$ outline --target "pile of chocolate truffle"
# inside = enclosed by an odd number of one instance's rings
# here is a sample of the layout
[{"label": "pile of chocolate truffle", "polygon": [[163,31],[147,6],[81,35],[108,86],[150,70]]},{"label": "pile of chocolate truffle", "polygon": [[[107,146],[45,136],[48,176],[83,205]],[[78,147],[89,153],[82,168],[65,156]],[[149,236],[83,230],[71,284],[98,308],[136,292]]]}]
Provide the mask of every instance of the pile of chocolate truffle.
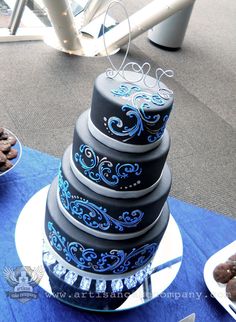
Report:
[{"label": "pile of chocolate truffle", "polygon": [[17,141],[15,137],[11,134],[7,132],[7,131],[0,127],[0,174],[10,169],[13,165],[11,161],[9,160],[12,160],[16,158],[18,153],[16,149],[12,148],[16,143]]},{"label": "pile of chocolate truffle", "polygon": [[213,274],[215,280],[220,283],[226,284],[226,294],[230,300],[235,301],[236,301],[236,254],[230,256],[226,262],[220,264],[214,269]]}]

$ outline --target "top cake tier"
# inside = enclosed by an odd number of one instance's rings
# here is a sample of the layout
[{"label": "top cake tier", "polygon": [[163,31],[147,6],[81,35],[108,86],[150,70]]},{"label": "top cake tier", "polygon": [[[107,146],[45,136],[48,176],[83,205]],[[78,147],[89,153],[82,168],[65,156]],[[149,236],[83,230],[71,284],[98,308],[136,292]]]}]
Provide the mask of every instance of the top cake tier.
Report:
[{"label": "top cake tier", "polygon": [[[113,79],[107,77],[105,73],[98,76],[95,82],[94,86],[89,124],[89,130],[96,139],[108,146],[119,151],[138,153],[146,152],[153,149],[158,146],[164,133],[166,124],[173,105],[173,97],[171,96],[164,98],[158,94],[158,87],[150,88],[145,85],[143,81],[135,82],[138,76],[136,72],[126,72],[127,79],[131,80],[131,82],[127,82],[122,78],[118,76]],[[146,76],[146,83],[150,84],[154,84],[156,80],[150,76]],[[160,82],[160,87],[168,90],[166,86]]]}]

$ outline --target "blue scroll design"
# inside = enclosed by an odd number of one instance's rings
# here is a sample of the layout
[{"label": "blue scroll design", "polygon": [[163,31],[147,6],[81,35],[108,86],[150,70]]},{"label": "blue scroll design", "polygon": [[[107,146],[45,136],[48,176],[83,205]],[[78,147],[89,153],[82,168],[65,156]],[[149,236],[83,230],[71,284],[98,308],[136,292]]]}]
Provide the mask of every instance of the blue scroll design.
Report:
[{"label": "blue scroll design", "polygon": [[93,203],[88,200],[84,199],[78,199],[74,200],[75,196],[72,195],[70,191],[70,185],[68,181],[64,179],[62,173],[61,168],[58,175],[59,181],[59,193],[60,199],[64,208],[72,215],[76,218],[82,221],[89,227],[95,229],[99,229],[105,231],[109,229],[113,224],[115,229],[122,232],[124,231],[124,228],[129,228],[136,227],[142,220],[144,214],[141,210],[137,209],[130,211],[132,212],[125,211],[116,219],[108,214],[106,209]]},{"label": "blue scroll design", "polygon": [[109,273],[118,274],[126,272],[126,271],[138,268],[144,265],[153,257],[155,253],[157,248],[157,244],[155,243],[143,245],[142,247],[138,248],[133,248],[131,252],[127,253],[123,250],[117,250],[115,249],[108,252],[98,253],[92,248],[86,248],[82,243],[76,242],[69,242],[66,237],[61,234],[54,226],[53,222],[48,221],[47,226],[49,233],[48,237],[51,245],[58,253],[64,253],[66,261],[74,264],[80,269],[97,272],[98,273],[108,272]]},{"label": "blue scroll design", "polygon": [[[139,108],[136,107],[129,104],[126,104],[121,107],[122,112],[124,112],[128,122],[132,121],[132,125],[124,125],[125,120],[115,116],[111,116],[107,121],[108,130],[115,135],[123,138],[122,141],[127,142],[132,139],[136,136],[141,136],[144,131],[148,133],[147,139],[148,143],[152,143],[158,140],[162,135],[165,129],[166,123],[168,119],[168,113],[162,118],[160,114],[156,114],[150,113],[150,107],[149,103],[143,102]],[[164,122],[160,128],[158,128],[158,123],[160,119],[163,123]]]},{"label": "blue scroll design", "polygon": [[[155,108],[155,104],[157,106],[163,106],[165,103],[163,98],[157,94],[150,94],[145,92],[141,92],[136,94],[132,97],[132,102],[135,107],[139,108],[139,104],[141,103],[141,109],[142,109],[146,108],[147,110],[151,108]],[[156,110],[157,109],[153,110],[156,111]],[[153,104],[154,106],[151,105]]]},{"label": "blue scroll design", "polygon": [[124,142],[128,141],[129,140],[135,136],[135,135],[140,136],[144,129],[144,127],[141,116],[138,110],[134,107],[128,104],[126,104],[121,107],[121,110],[125,113],[127,117],[133,120],[134,125],[130,127],[126,126],[124,126],[123,122],[120,118],[113,116],[109,118],[107,124],[110,131],[114,134],[121,137],[124,137]]},{"label": "blue scroll design", "polygon": [[125,85],[126,84],[121,84],[118,89],[115,89],[111,90],[111,93],[115,96],[124,97],[128,97],[132,94],[136,92],[140,92],[141,90],[141,88],[140,87],[135,85],[131,85],[130,88],[127,84]]},{"label": "blue scroll design", "polygon": [[60,193],[60,198],[63,205],[65,209],[69,209],[70,200],[72,196],[70,191],[69,190],[69,183],[68,181],[63,179],[61,168],[59,169],[58,178],[58,185]]},{"label": "blue scroll design", "polygon": [[[118,89],[112,89],[111,92],[114,96],[125,97],[130,97],[132,94],[132,98],[135,94],[135,98],[136,100],[142,98],[158,106],[162,106],[165,104],[165,100],[158,94],[157,93],[151,94],[144,92],[142,92],[141,88],[138,86],[134,85],[128,86],[128,84],[121,84]],[[136,94],[139,93],[140,91],[140,94]]]},{"label": "blue scroll design", "polygon": [[142,169],[138,163],[130,164],[132,163],[118,163],[115,165],[105,157],[101,159],[95,153],[92,148],[85,144],[81,144],[79,148],[79,152],[76,152],[74,156],[75,161],[78,163],[83,170],[84,175],[88,176],[91,180],[97,183],[102,181],[102,182],[111,187],[116,186],[120,183],[120,180],[130,177],[132,175],[138,176],[142,173]]}]

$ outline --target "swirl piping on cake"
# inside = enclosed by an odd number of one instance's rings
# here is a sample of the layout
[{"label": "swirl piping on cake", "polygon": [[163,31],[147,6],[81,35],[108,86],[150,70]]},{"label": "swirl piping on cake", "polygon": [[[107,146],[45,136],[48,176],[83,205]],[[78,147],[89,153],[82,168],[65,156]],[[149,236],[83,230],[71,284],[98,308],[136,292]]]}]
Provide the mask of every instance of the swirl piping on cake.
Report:
[{"label": "swirl piping on cake", "polygon": [[[158,129],[158,122],[161,117],[159,113],[154,115],[148,114],[148,108],[150,107],[147,103],[143,103],[140,109],[138,109],[132,105],[126,104],[121,107],[122,112],[125,112],[125,116],[133,121],[133,125],[129,127],[123,123],[124,119],[118,118],[120,117],[113,116],[108,119],[104,118],[105,124],[106,127],[106,123],[109,130],[112,134],[123,138],[122,142],[127,142],[137,136],[139,137],[145,130],[149,134],[147,138],[148,143],[152,143],[160,139],[164,132],[166,123],[168,119],[168,114],[165,115],[162,120],[165,123]],[[144,97],[147,98],[147,96]]]},{"label": "swirl piping on cake", "polygon": [[147,187],[143,189],[139,189],[139,185],[141,184],[141,180],[137,180],[133,185],[135,189],[136,190],[128,190],[133,188],[131,187],[133,186],[126,186],[124,187],[124,191],[121,191],[121,187],[120,185],[119,190],[115,190],[112,186],[112,188],[104,186],[103,185],[93,181],[88,177],[81,172],[75,164],[72,153],[71,152],[70,163],[71,169],[76,178],[82,183],[90,189],[100,194],[108,197],[117,198],[127,199],[128,198],[138,198],[143,196],[147,194],[155,189],[159,183],[162,177],[162,173],[160,176],[152,185]]},{"label": "swirl piping on cake", "polygon": [[126,179],[133,175],[138,176],[142,173],[142,169],[138,163],[130,164],[132,163],[118,163],[115,165],[105,157],[101,159],[95,153],[92,148],[85,144],[81,144],[79,148],[79,152],[76,152],[74,156],[74,160],[78,163],[83,170],[83,173],[93,181],[97,183],[102,182],[109,186],[113,187],[118,185],[122,179]]},{"label": "swirl piping on cake", "polygon": [[61,196],[61,201],[63,205],[66,209],[70,209],[69,208],[70,199],[72,198],[71,192],[67,189],[69,189],[69,182],[67,180],[63,180],[61,169],[61,165],[60,167],[58,177],[58,186],[60,190]]},{"label": "swirl piping on cake", "polygon": [[137,86],[132,86],[129,88],[126,83],[126,86],[125,84],[121,84],[118,89],[114,90],[111,90],[112,94],[116,95],[115,96],[124,97],[128,97],[133,93],[142,91],[141,90],[141,88]]},{"label": "swirl piping on cake", "polygon": [[[89,118],[88,123],[89,129],[93,136],[102,143],[114,149],[114,148],[119,151],[126,152],[131,153],[129,152],[136,153],[142,153],[147,152],[154,149],[155,148],[160,145],[163,136],[162,136],[157,140],[152,143],[143,144],[143,145],[128,143],[120,141],[119,141],[111,136],[108,135],[99,130],[93,123],[90,117]],[[104,116],[104,124],[107,128],[107,120]]]},{"label": "swirl piping on cake", "polygon": [[[46,250],[43,253],[43,261],[44,265],[46,265],[48,270],[59,278],[68,285],[72,286],[72,285],[76,288],[78,287],[84,289],[83,281],[87,280],[86,286],[86,290],[94,291],[94,285],[97,293],[105,292],[110,286],[113,292],[121,292],[120,287],[117,289],[116,284],[117,280],[122,286],[123,284],[122,288],[126,288],[128,290],[132,289],[141,284],[147,276],[150,276],[154,270],[151,262],[148,263],[142,268],[137,271],[132,271],[128,273],[120,275],[121,276],[114,275],[109,278],[105,278],[110,275],[91,276],[90,273],[86,272],[86,276],[82,271],[77,269],[74,267],[68,267],[68,263],[66,263],[57,257],[50,248],[50,251]],[[156,269],[160,269],[159,265]],[[168,262],[169,266],[172,263]],[[64,278],[61,277],[64,275]]]},{"label": "swirl piping on cake", "polygon": [[128,84],[121,84],[118,89],[115,89],[111,90],[111,93],[115,96],[123,97],[127,98],[131,96],[132,102],[132,104],[138,108],[136,100],[144,99],[158,106],[163,106],[165,103],[162,97],[156,93],[151,95],[151,94],[142,91],[140,87],[136,86],[133,86],[129,87]]},{"label": "swirl piping on cake", "polygon": [[77,242],[71,242],[67,241],[66,237],[62,236],[59,231],[55,228],[53,223],[50,220],[47,225],[49,232],[50,232],[48,237],[51,245],[54,248],[59,252],[65,255],[67,262],[72,262],[80,269],[91,271],[91,270],[98,273],[106,272],[110,272],[114,274],[118,274],[126,272],[129,270],[135,269],[140,267],[147,263],[154,255],[157,249],[157,243],[148,244],[144,245],[139,248],[133,248],[131,252],[127,253],[123,250],[110,250],[109,252],[99,253],[97,254],[93,248],[88,248],[84,247],[81,243]]},{"label": "swirl piping on cake", "polygon": [[[83,221],[88,227],[95,229],[100,229],[104,231],[108,230],[113,224],[116,230],[123,232],[125,228],[129,228],[136,227],[141,221],[144,215],[142,211],[138,209],[132,210],[131,212],[125,211],[116,219],[108,214],[106,209],[93,203],[88,200],[80,198],[71,194],[72,193],[68,190],[70,187],[69,182],[63,178],[61,169],[58,176],[59,185],[59,194],[61,202],[64,208],[69,211],[72,215],[78,219]],[[76,198],[76,200],[73,199]]]}]

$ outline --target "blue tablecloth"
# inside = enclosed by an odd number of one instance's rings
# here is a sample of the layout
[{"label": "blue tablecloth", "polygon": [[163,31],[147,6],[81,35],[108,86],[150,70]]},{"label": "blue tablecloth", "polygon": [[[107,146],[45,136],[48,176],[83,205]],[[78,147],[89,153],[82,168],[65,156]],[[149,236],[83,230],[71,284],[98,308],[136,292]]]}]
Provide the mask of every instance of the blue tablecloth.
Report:
[{"label": "blue tablecloth", "polygon": [[40,189],[51,182],[57,171],[60,160],[53,157],[28,148],[23,148],[23,156],[18,166],[5,176],[0,177],[0,252],[1,256],[0,265],[0,280],[1,284],[0,293],[0,321],[71,321],[78,321],[82,322],[93,321],[147,321],[177,321],[195,311],[197,317],[196,321],[234,321],[215,299],[211,297],[205,285],[203,277],[203,270],[206,260],[218,250],[235,240],[236,221],[178,200],[173,198],[169,198],[171,211],[179,226],[182,234],[184,246],[184,253],[183,262],[178,276],[168,289],[160,296],[146,305],[132,310],[115,313],[102,313],[88,312],[70,307],[46,296],[44,291],[38,287],[34,288],[39,297],[24,304],[5,295],[11,289],[3,275],[4,267],[16,267],[21,265],[16,252],[14,237],[15,226],[19,215],[26,202]]}]

